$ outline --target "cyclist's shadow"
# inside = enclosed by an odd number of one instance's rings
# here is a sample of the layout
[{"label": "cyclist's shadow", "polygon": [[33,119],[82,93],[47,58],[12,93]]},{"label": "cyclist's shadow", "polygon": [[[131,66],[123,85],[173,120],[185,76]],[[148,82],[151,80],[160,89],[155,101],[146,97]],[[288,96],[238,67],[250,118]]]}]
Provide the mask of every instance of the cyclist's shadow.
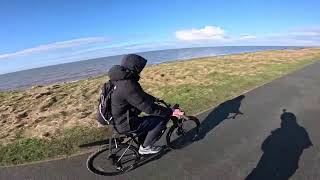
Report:
[{"label": "cyclist's shadow", "polygon": [[232,99],[224,102],[219,105],[211,111],[201,123],[200,127],[200,131],[197,133],[196,129],[192,129],[188,132],[187,132],[185,136],[177,138],[173,143],[176,141],[180,143],[178,149],[184,148],[185,147],[191,144],[196,141],[198,141],[204,138],[208,132],[209,132],[217,126],[223,121],[227,119],[235,119],[237,115],[241,115],[243,114],[240,110],[241,102],[245,97],[246,96],[242,95]]},{"label": "cyclist's shadow", "polygon": [[242,95],[222,103],[212,110],[207,116],[201,123],[201,128],[198,137],[199,139],[203,139],[206,135],[209,132],[217,126],[222,122],[227,119],[235,119],[237,115],[241,115],[243,114],[240,110],[241,103],[242,101],[245,97],[246,96]]}]

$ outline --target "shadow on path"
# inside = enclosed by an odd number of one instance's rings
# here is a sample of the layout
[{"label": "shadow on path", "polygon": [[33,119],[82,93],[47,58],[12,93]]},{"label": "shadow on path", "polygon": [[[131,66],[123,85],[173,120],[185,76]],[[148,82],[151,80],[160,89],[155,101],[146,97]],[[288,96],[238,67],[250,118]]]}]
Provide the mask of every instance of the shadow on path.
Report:
[{"label": "shadow on path", "polygon": [[243,114],[240,110],[241,103],[242,101],[245,97],[246,96],[242,95],[235,98],[222,103],[210,112],[206,118],[201,122],[201,129],[199,135],[199,139],[203,139],[206,135],[209,132],[217,126],[223,121],[227,119],[235,119],[237,115],[241,115]]},{"label": "shadow on path", "polygon": [[306,130],[301,126],[297,122],[296,116],[292,113],[285,110],[283,110],[283,114],[281,116],[281,127],[271,132],[271,134],[264,141],[261,148],[263,152],[263,154],[257,165],[253,170],[246,178],[246,180],[287,180],[295,173],[298,168],[299,159],[303,152],[303,150],[308,148],[313,145]]},{"label": "shadow on path", "polygon": [[191,144],[196,141],[198,141],[204,138],[208,132],[209,132],[217,126],[223,121],[227,119],[235,119],[237,115],[241,115],[243,114],[240,110],[241,102],[245,97],[246,96],[242,95],[232,99],[224,102],[219,105],[210,112],[207,116],[201,123],[199,132],[197,132],[196,128],[194,128],[190,130],[183,136],[179,137],[171,143],[175,144],[175,145],[177,149],[181,149]]}]

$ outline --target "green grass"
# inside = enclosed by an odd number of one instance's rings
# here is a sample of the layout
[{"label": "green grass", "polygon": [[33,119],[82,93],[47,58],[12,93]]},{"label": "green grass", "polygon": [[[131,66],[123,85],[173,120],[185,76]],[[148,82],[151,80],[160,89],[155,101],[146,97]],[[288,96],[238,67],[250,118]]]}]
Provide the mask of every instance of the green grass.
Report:
[{"label": "green grass", "polygon": [[36,138],[32,138],[22,139],[16,142],[8,144],[4,146],[0,146],[0,166],[9,165],[15,165],[23,163],[37,161],[60,156],[64,155],[70,155],[80,150],[79,146],[88,143],[99,140],[102,140],[109,136],[109,130],[105,128],[93,128],[83,127],[78,127],[73,128],[69,129],[65,129],[60,136],[54,139],[50,140]]}]

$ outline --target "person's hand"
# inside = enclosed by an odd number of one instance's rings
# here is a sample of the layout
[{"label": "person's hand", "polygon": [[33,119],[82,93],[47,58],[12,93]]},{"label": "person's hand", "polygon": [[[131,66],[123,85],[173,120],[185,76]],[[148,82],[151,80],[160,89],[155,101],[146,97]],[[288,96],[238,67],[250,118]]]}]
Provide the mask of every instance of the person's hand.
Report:
[{"label": "person's hand", "polygon": [[184,112],[179,109],[174,109],[172,115],[173,116],[177,117],[178,118],[179,118],[184,115]]}]

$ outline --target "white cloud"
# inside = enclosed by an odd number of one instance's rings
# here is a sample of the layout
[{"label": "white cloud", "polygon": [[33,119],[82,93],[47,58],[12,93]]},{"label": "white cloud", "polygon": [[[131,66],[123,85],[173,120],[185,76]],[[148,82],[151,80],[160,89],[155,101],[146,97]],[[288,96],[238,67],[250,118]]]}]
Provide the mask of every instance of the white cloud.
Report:
[{"label": "white cloud", "polygon": [[243,35],[238,39],[243,40],[250,40],[255,39],[258,37],[251,35]]},{"label": "white cloud", "polygon": [[319,46],[320,44],[320,28],[309,27],[306,27],[306,28],[284,32],[276,33],[264,36],[262,36],[256,39],[263,42],[265,42],[265,44],[280,45],[304,46]]},{"label": "white cloud", "polygon": [[179,40],[189,41],[204,40],[223,40],[225,37],[225,31],[221,28],[217,26],[205,26],[205,27],[201,29],[197,29],[193,28],[193,29],[180,30],[176,31],[176,38]]},{"label": "white cloud", "polygon": [[0,59],[3,58],[12,58],[20,56],[29,55],[35,53],[45,52],[48,51],[60,49],[77,47],[78,46],[87,45],[95,43],[105,42],[107,41],[106,38],[102,37],[89,37],[85,38],[82,38],[65,41],[57,42],[49,44],[37,46],[37,47],[30,48],[15,52],[14,53],[0,54]]},{"label": "white cloud", "polygon": [[289,33],[289,35],[296,36],[320,36],[320,30],[319,32],[315,31],[296,31],[298,32],[293,32]]},{"label": "white cloud", "polygon": [[314,27],[302,28],[292,31],[289,32],[290,35],[295,36],[320,36],[320,26],[316,27],[315,25]]}]

